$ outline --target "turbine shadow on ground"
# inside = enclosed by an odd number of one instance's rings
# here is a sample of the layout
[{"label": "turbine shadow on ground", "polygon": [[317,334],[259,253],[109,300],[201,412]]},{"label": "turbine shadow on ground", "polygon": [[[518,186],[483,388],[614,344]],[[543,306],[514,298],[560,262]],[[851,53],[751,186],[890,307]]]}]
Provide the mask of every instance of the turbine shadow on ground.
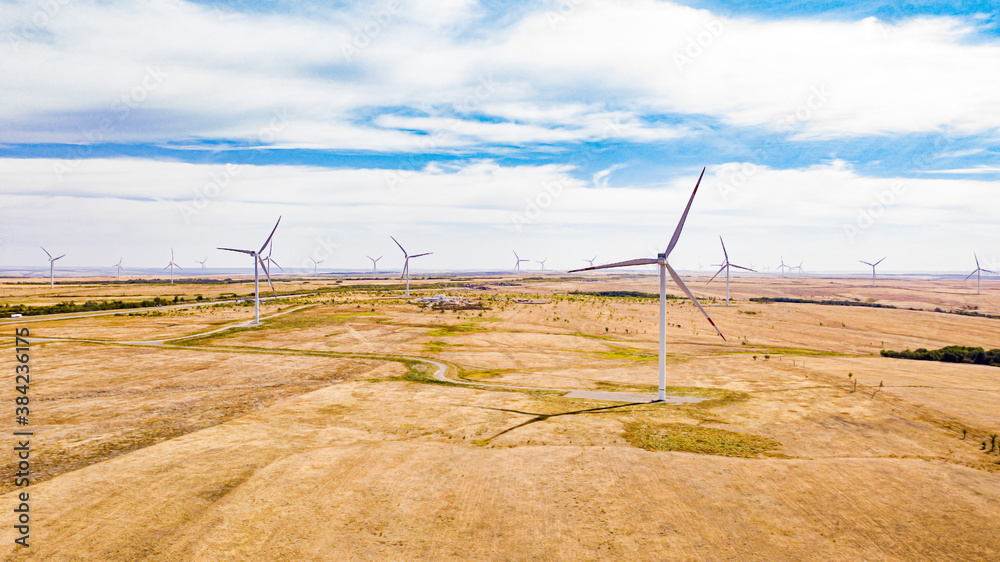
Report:
[{"label": "turbine shadow on ground", "polygon": [[633,406],[637,404],[620,404],[616,405],[608,406],[550,414],[543,414],[503,408],[497,408],[481,406],[466,406],[469,407],[513,413],[535,417],[504,430],[492,436],[485,439],[484,441],[491,441],[505,434],[528,425],[547,420],[554,417],[570,415],[585,414]]}]

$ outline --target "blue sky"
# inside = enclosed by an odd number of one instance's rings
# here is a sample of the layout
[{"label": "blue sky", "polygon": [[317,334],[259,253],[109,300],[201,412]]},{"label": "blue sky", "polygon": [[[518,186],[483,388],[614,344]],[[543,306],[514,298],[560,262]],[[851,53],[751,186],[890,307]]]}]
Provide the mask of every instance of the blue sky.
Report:
[{"label": "blue sky", "polygon": [[368,2],[109,2],[57,0],[44,6],[28,2],[0,2],[0,71],[10,78],[0,85],[0,191],[0,263],[6,266],[44,266],[40,245],[58,247],[68,265],[87,266],[116,262],[155,267],[174,246],[180,260],[203,259],[219,267],[240,265],[238,258],[213,251],[215,245],[250,245],[283,215],[275,252],[294,267],[319,257],[331,268],[365,267],[365,254],[398,253],[388,234],[436,252],[421,265],[430,269],[503,269],[513,249],[567,270],[596,253],[610,260],[648,254],[664,244],[702,166],[709,170],[673,263],[691,270],[718,261],[718,235],[743,262],[775,266],[782,257],[814,271],[853,271],[858,260],[887,256],[886,271],[969,271],[973,252],[1000,268],[999,187],[1000,183],[1000,41],[997,15],[985,2],[786,2],[611,0],[508,2],[492,0],[391,0]]}]

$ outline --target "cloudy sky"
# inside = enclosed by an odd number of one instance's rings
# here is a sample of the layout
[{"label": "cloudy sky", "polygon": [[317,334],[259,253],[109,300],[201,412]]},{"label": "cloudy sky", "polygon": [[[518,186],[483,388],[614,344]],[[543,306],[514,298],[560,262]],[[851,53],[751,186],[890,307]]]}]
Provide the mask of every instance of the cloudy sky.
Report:
[{"label": "cloudy sky", "polygon": [[62,254],[65,266],[165,266],[172,246],[181,266],[240,267],[246,259],[213,248],[258,246],[281,215],[273,255],[286,267],[303,266],[311,256],[336,269],[368,267],[365,255],[385,255],[380,267],[399,269],[401,259],[390,233],[412,252],[434,251],[419,262],[420,269],[501,269],[513,266],[512,250],[557,270],[578,267],[596,254],[600,262],[648,256],[665,246],[702,167],[708,168],[672,264],[692,271],[720,260],[720,234],[737,264],[775,267],[782,258],[809,271],[860,271],[859,261],[887,256],[885,271],[972,271],[974,251],[989,266],[1000,267],[1000,24],[993,2],[783,0],[763,4],[744,0],[573,0],[518,2],[491,0],[382,0],[355,2],[112,0],[0,1],[0,266],[46,267],[40,245]]}]

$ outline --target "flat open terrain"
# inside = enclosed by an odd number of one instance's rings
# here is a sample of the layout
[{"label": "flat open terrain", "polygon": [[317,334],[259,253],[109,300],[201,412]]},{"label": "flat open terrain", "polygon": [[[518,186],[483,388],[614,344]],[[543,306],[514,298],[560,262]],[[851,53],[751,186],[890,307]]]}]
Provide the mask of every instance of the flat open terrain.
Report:
[{"label": "flat open terrain", "polygon": [[[734,278],[732,307],[718,300],[726,289],[702,276],[685,276],[704,304],[728,339],[720,339],[689,301],[667,302],[668,393],[705,400],[677,406],[570,399],[554,388],[655,393],[658,326],[656,299],[594,294],[604,291],[656,292],[656,278],[646,275],[579,277],[548,275],[524,279],[435,279],[416,282],[413,300],[402,298],[397,281],[316,279],[285,282],[278,291],[299,296],[266,304],[261,326],[246,326],[253,308],[235,304],[32,322],[5,319],[1,369],[10,374],[0,394],[11,409],[0,421],[8,437],[14,429],[14,327],[31,329],[32,547],[13,547],[13,453],[0,480],[0,511],[9,518],[1,551],[11,560],[597,559],[859,559],[996,560],[1000,546],[1000,452],[988,445],[1000,428],[1000,368],[882,358],[878,351],[966,345],[1000,348],[1000,319],[950,313],[1000,314],[1000,291],[951,281],[892,278],[872,289],[865,280],[754,276]],[[246,295],[247,284],[103,285],[77,280],[52,290],[40,284],[1,284],[2,303],[18,304],[132,298]],[[476,298],[481,306],[442,311],[414,299],[441,293]],[[897,308],[747,301],[762,296],[889,305]],[[448,378],[480,384],[446,384],[434,379],[435,367],[419,357],[445,364]]]}]

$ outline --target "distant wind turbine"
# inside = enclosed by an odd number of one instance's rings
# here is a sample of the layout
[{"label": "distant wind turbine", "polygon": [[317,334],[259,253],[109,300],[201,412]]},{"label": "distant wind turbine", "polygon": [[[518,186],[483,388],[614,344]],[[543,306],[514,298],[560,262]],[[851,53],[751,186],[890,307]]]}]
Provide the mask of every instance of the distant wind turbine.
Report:
[{"label": "distant wind turbine", "polygon": [[167,266],[163,268],[165,270],[169,268],[171,276],[170,279],[172,285],[174,281],[173,274],[173,267],[177,267],[179,269],[183,270],[183,268],[174,262],[174,251],[175,250],[171,249],[171,259]]},{"label": "distant wind turbine", "polygon": [[778,268],[781,276],[784,277],[785,270],[793,270],[793,268],[785,264],[783,260],[783,257],[781,257],[781,262]]},{"label": "distant wind turbine", "polygon": [[259,280],[258,265],[263,266],[269,285],[271,284],[269,273],[260,254],[269,245],[281,219],[280,215],[279,218],[267,239],[258,251],[250,250],[227,248],[217,248],[221,250],[231,251],[250,255],[254,261],[254,274],[255,290],[254,313],[254,323],[259,325],[259,306],[260,302],[259,293]]},{"label": "distant wind turbine", "polygon": [[205,264],[207,261],[208,257],[206,256],[207,257],[203,260],[199,261],[200,260],[194,260],[201,265],[201,274],[204,275],[206,270],[206,268]]},{"label": "distant wind turbine", "polygon": [[800,265],[790,268],[791,272],[796,270],[801,274],[803,273],[803,269],[802,267],[803,261],[800,261]]},{"label": "distant wind turbine", "polygon": [[545,264],[548,258],[546,256],[546,258],[540,261],[536,260],[536,263],[539,263],[541,266],[541,270],[544,271],[545,269]]},{"label": "distant wind turbine", "polygon": [[405,277],[406,281],[406,297],[410,297],[409,284],[409,270],[408,265],[410,259],[424,256],[432,254],[432,252],[428,252],[414,255],[409,255],[401,245],[394,237],[390,236],[404,254],[404,266],[401,278]]},{"label": "distant wind turbine", "polygon": [[317,274],[318,268],[318,264],[322,263],[326,260],[317,260],[311,257],[308,258],[314,263],[314,275]]},{"label": "distant wind turbine", "polygon": [[519,258],[518,254],[514,250],[513,252],[514,254],[516,259],[515,268],[515,272],[518,277],[520,273],[520,263],[529,261],[531,260]]},{"label": "distant wind turbine", "polygon": [[980,293],[981,285],[980,280],[980,276],[981,272],[984,272],[996,274],[997,272],[982,268],[978,260],[978,256],[974,253],[974,255],[976,262],[977,268],[964,279],[967,280],[973,276],[971,275],[976,275],[977,279],[977,295],[981,294]]},{"label": "distant wind turbine", "polygon": [[377,262],[384,256],[380,256],[377,258],[373,258],[369,256],[365,256],[372,261],[373,265],[373,277],[377,275]]},{"label": "distant wind turbine", "polygon": [[876,286],[875,285],[876,275],[875,267],[887,258],[884,257],[883,258],[874,263],[867,262],[862,260],[858,260],[862,263],[872,267],[872,287]]},{"label": "distant wind turbine", "polygon": [[659,270],[660,305],[659,310],[660,317],[659,350],[659,378],[658,401],[665,401],[666,371],[666,277],[668,273],[676,285],[687,295],[715,329],[722,339],[726,340],[721,332],[707,313],[676,272],[667,261],[669,255],[676,245],[701,181],[705,172],[704,168],[665,251],[654,258],[643,258],[574,270],[572,272],[640,265],[657,265]]},{"label": "distant wind turbine", "polygon": [[589,263],[592,268],[593,266],[593,264],[596,259],[597,255],[595,255],[594,258],[590,259],[588,259],[584,258],[583,261],[585,261]]},{"label": "distant wind turbine", "polygon": [[724,254],[724,262],[721,264],[715,264],[722,266],[708,282],[711,283],[724,269],[726,273],[726,305],[729,306],[730,296],[729,284],[730,276],[730,268],[734,267],[740,269],[753,272],[753,269],[733,264],[730,263],[724,243],[720,235],[720,240]]},{"label": "distant wind turbine", "polygon": [[119,262],[113,266],[113,267],[117,268],[117,280],[120,281],[121,279],[121,273],[123,269],[121,265],[124,258],[120,258]]},{"label": "distant wind turbine", "polygon": [[50,264],[50,288],[54,288],[54,262],[59,259],[63,258],[66,254],[61,255],[57,257],[53,258],[51,254],[43,247],[40,248],[47,254]]}]

